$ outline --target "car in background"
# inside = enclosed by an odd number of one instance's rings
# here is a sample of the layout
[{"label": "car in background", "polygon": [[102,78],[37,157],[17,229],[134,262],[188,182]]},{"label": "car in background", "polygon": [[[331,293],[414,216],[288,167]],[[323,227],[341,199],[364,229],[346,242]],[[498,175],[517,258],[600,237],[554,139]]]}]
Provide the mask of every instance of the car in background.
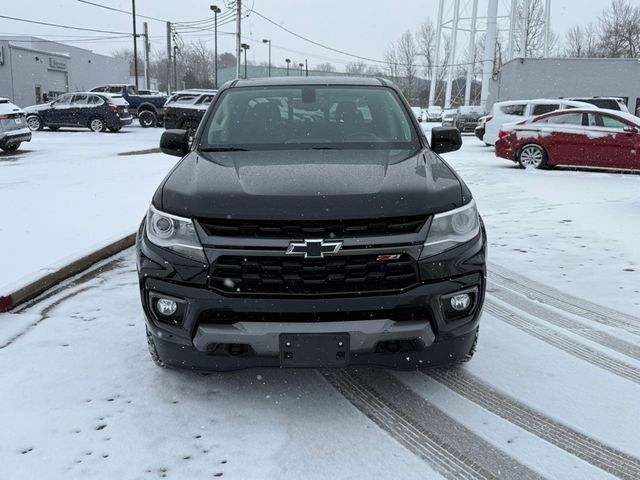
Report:
[{"label": "car in background", "polygon": [[417,106],[411,106],[411,109],[416,118],[419,122],[422,122],[423,120],[423,110],[421,107]]},{"label": "car in background", "polygon": [[453,127],[454,125],[454,120],[456,115],[457,109],[447,109],[443,111],[442,116],[442,126],[445,127]]},{"label": "car in background", "polygon": [[624,99],[617,97],[601,97],[580,97],[566,98],[566,100],[578,101],[590,104],[602,109],[606,109],[619,111],[629,113],[629,111]]},{"label": "car in background", "polygon": [[[478,123],[474,131],[475,136],[479,139],[479,140],[484,142],[484,138],[486,123],[488,121],[492,118],[491,115],[487,115],[483,116],[478,119]],[[490,145],[485,143],[486,146]]]},{"label": "car in background", "polygon": [[164,129],[182,129],[188,131],[191,138],[195,134],[196,130],[209,105],[217,93],[217,90],[187,90],[174,93],[167,101],[163,109]]},{"label": "car in background", "polygon": [[95,132],[103,132],[108,129],[113,132],[117,132],[124,126],[132,123],[132,117],[128,107],[128,104],[122,96],[113,94],[86,92],[75,92],[61,95],[51,102],[44,104],[32,106],[25,108],[27,125],[33,131],[37,131],[47,127],[51,130],[56,130],[62,127],[86,127]]},{"label": "car in background", "polygon": [[9,99],[0,97],[0,149],[9,152],[16,151],[20,146],[22,142],[29,142],[32,136],[31,132],[27,125],[25,112],[17,106],[9,101]]},{"label": "car in background", "polygon": [[427,108],[426,113],[426,121],[429,122],[441,122],[442,120],[443,111],[442,107],[438,106],[431,106]]},{"label": "car in background", "polygon": [[161,93],[160,92],[156,90],[144,89],[138,89],[138,94],[142,96],[149,95],[161,95]]},{"label": "car in background", "polygon": [[460,106],[456,111],[453,126],[457,128],[461,132],[474,132],[476,127],[478,126],[479,119],[486,114],[483,107],[477,106]]},{"label": "car in background", "polygon": [[578,167],[591,167],[613,169],[629,169],[640,170],[640,159],[638,155],[640,148],[640,119],[628,113],[614,110],[598,109],[593,107],[588,109],[577,109],[557,111],[505,126],[499,131],[499,138],[496,144],[496,156],[516,162],[523,168],[544,168],[559,165]]},{"label": "car in background", "polygon": [[128,102],[132,115],[137,116],[141,127],[145,128],[160,125],[162,124],[163,107],[167,99],[166,95],[140,95],[134,85],[128,84],[111,84],[94,87],[90,92],[110,93],[120,95]]},{"label": "car in background", "polygon": [[494,104],[490,114],[491,118],[486,121],[483,141],[488,145],[494,145],[498,138],[498,133],[503,125],[509,123],[513,123],[557,110],[561,110],[569,108],[593,108],[592,104],[561,99],[537,99],[535,100],[521,100],[498,102]]}]

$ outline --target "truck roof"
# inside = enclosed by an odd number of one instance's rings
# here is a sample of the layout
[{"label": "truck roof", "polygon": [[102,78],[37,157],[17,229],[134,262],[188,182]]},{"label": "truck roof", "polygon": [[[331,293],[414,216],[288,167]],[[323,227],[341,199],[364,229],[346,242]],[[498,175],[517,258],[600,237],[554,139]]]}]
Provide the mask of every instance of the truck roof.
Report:
[{"label": "truck roof", "polygon": [[337,85],[360,86],[386,86],[391,84],[385,80],[380,78],[366,77],[319,76],[311,76],[307,77],[295,76],[289,77],[276,77],[266,78],[244,79],[235,80],[226,85],[231,87],[264,86],[279,86],[302,85]]}]

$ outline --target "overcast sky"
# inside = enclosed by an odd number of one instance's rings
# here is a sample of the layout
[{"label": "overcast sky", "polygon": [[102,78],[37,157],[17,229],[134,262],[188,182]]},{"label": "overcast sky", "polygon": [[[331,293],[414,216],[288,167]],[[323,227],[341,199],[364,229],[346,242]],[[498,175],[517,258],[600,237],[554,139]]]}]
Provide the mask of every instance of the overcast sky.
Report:
[{"label": "overcast sky", "polygon": [[[319,43],[369,58],[382,59],[388,45],[408,29],[415,31],[421,22],[428,18],[436,21],[439,0],[245,0],[246,8],[252,8],[282,26]],[[120,32],[130,32],[132,27],[130,16],[81,3],[76,0],[0,0],[0,14],[40,21]],[[261,41],[265,37],[272,40],[273,64],[282,64],[287,56],[296,63],[308,59],[310,68],[325,61],[331,62],[340,68],[354,59],[322,48],[297,38],[273,25],[254,13],[242,21],[243,41],[251,45],[247,58],[259,62],[267,60],[268,49]],[[107,54],[118,48],[130,47],[132,42],[127,38],[81,41],[89,37],[114,35],[76,31],[18,22],[0,17],[0,34],[28,34],[61,40],[74,40],[73,44]],[[136,0],[137,13],[175,22],[186,22],[206,19],[213,15],[208,6],[215,2],[226,12],[225,1],[199,0]],[[552,0],[552,28],[563,37],[572,25],[595,21],[610,0]],[[148,19],[153,50],[165,49],[165,23]],[[233,22],[219,27],[219,52],[234,51]],[[199,30],[182,29],[183,40],[204,39],[213,48],[213,33]],[[131,11],[131,0],[91,0],[92,2]],[[506,15],[510,0],[500,0],[501,15]],[[487,0],[479,0],[480,16],[486,16]],[[470,12],[472,0],[461,0],[461,5]],[[630,0],[635,5],[640,5],[640,0]],[[452,5],[454,0],[445,0],[445,4]],[[139,29],[145,19],[139,18]]]}]

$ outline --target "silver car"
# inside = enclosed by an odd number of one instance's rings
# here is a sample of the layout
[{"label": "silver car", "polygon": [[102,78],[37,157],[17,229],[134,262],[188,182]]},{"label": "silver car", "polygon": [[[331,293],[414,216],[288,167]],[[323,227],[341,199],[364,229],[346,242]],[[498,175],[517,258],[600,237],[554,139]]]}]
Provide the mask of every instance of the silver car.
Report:
[{"label": "silver car", "polygon": [[16,151],[20,146],[22,142],[29,142],[31,139],[31,132],[27,125],[26,120],[25,112],[17,106],[9,101],[9,99],[0,97],[0,149],[9,152]]}]

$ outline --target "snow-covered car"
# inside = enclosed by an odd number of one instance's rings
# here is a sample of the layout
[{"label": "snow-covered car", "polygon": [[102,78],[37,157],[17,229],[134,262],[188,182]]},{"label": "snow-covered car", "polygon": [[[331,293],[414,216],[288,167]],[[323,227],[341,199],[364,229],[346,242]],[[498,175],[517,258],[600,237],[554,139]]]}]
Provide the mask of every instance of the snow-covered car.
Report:
[{"label": "snow-covered car", "polygon": [[488,145],[494,145],[498,138],[498,133],[504,124],[518,122],[539,115],[558,110],[562,110],[572,108],[595,108],[590,104],[581,102],[559,99],[538,99],[534,100],[519,100],[499,102],[495,103],[490,114],[490,118],[486,121],[483,141]]},{"label": "snow-covered car", "polygon": [[25,112],[17,106],[9,101],[9,99],[0,97],[0,149],[11,152],[17,150],[20,146],[22,142],[29,142],[32,136],[31,132],[27,125],[26,120]]},{"label": "snow-covered car", "polygon": [[475,136],[481,141],[484,141],[484,136],[485,132],[486,122],[490,120],[492,116],[488,115],[484,115],[486,116],[483,116],[478,119],[478,123],[474,131]]},{"label": "snow-covered car", "polygon": [[485,115],[484,108],[479,106],[460,106],[456,111],[453,124],[460,132],[473,132],[478,125],[480,118]]},{"label": "snow-covered car", "polygon": [[592,108],[557,111],[505,126],[499,131],[499,138],[496,144],[496,156],[514,161],[524,168],[532,167],[541,168],[563,165],[578,167],[589,167],[640,170],[640,161],[637,153],[640,143],[640,119],[628,113],[614,110]]},{"label": "snow-covered car", "polygon": [[454,120],[456,115],[457,109],[447,109],[443,111],[442,116],[442,125],[443,127],[447,126],[449,127],[454,126]]},{"label": "snow-covered car", "polygon": [[411,109],[416,118],[419,122],[422,122],[423,120],[423,110],[421,107],[417,106],[411,106]]},{"label": "snow-covered car", "polygon": [[624,99],[617,97],[603,97],[598,96],[594,97],[577,97],[567,98],[567,100],[582,102],[590,104],[602,109],[606,109],[619,111],[629,113],[629,111]]},{"label": "snow-covered car", "polygon": [[442,120],[443,109],[439,106],[430,106],[426,111],[426,121],[431,122],[441,122]]}]

